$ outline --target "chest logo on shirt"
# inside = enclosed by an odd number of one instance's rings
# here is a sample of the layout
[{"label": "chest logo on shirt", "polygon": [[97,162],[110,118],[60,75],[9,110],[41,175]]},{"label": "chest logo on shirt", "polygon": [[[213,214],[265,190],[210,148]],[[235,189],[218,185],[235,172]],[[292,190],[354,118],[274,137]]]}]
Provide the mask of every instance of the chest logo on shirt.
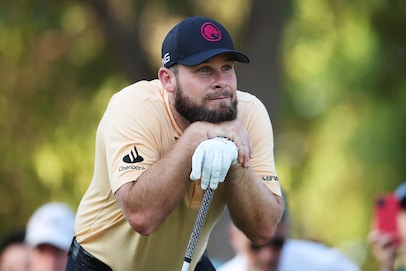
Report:
[{"label": "chest logo on shirt", "polygon": [[144,161],[144,158],[140,155],[139,154],[135,145],[133,149],[131,149],[130,153],[124,156],[122,160],[123,160],[123,162],[132,164]]}]

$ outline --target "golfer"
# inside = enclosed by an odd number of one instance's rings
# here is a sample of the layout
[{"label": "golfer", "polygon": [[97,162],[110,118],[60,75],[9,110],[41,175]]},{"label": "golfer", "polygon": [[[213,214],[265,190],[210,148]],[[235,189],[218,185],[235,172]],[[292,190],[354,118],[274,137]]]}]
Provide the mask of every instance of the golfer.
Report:
[{"label": "golfer", "polygon": [[166,36],[162,45],[162,63],[156,80],[136,82],[113,95],[97,128],[94,174],[92,181],[77,210],[75,234],[70,250],[66,270],[99,271],[177,271],[181,269],[185,253],[204,190],[209,187],[216,190],[188,270],[215,270],[205,252],[210,233],[227,206],[234,224],[247,235],[254,244],[261,245],[271,240],[283,209],[283,202],[273,156],[273,132],[271,122],[265,107],[255,96],[237,89],[235,62],[249,63],[248,56],[235,50],[230,35],[220,23],[206,17],[189,17],[177,24]]}]

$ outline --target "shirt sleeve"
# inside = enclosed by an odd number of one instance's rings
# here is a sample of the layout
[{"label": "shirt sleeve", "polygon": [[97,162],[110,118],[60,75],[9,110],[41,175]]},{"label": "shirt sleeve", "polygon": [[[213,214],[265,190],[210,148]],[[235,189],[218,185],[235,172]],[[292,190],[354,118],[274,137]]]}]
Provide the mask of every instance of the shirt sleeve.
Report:
[{"label": "shirt sleeve", "polygon": [[111,189],[114,193],[124,184],[135,180],[151,165],[161,157],[161,147],[159,142],[159,138],[161,134],[160,127],[162,126],[159,122],[164,122],[165,118],[163,113],[159,109],[151,100],[152,98],[142,94],[145,89],[132,89],[136,88],[133,84],[131,89],[125,89],[113,96],[103,117],[101,126],[104,136],[103,138],[106,152],[106,159]]},{"label": "shirt sleeve", "polygon": [[239,96],[239,101],[241,104],[241,108],[239,108],[239,117],[246,128],[251,137],[253,148],[253,156],[251,160],[251,164],[254,170],[261,179],[272,192],[281,196],[281,189],[276,169],[274,155],[274,141],[272,124],[268,113],[263,103],[258,99],[256,97],[246,93],[243,93],[241,99]]}]

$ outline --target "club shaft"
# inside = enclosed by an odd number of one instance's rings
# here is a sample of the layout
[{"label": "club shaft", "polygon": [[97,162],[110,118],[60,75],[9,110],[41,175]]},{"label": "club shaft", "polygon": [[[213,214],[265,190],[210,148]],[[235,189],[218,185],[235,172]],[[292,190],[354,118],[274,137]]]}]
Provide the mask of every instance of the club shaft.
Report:
[{"label": "club shaft", "polygon": [[184,263],[181,271],[187,271],[189,265],[193,257],[194,252],[201,232],[203,226],[212,200],[214,194],[214,190],[210,188],[207,188],[204,193],[204,195],[201,203],[199,209],[195,222],[189,241],[188,246],[186,251]]},{"label": "club shaft", "polygon": [[183,262],[185,263],[183,263],[181,271],[188,271],[188,270],[190,263],[185,261]]}]

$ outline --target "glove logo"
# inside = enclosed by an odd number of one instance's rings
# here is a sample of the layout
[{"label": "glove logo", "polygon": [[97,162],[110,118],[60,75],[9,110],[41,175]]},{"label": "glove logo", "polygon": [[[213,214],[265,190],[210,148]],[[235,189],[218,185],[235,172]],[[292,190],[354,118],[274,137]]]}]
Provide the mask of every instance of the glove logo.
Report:
[{"label": "glove logo", "polygon": [[132,164],[144,161],[144,158],[141,156],[139,154],[137,150],[135,144],[133,150],[131,150],[129,154],[124,156],[122,160],[123,160],[123,162]]}]

